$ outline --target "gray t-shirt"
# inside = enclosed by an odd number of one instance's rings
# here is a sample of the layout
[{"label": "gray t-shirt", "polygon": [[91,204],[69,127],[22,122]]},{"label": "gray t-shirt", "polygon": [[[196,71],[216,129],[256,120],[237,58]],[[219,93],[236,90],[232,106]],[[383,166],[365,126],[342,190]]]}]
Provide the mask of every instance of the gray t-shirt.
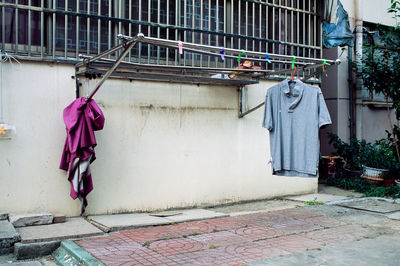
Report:
[{"label": "gray t-shirt", "polygon": [[263,127],[268,129],[270,133],[270,148],[272,160],[273,174],[289,176],[317,177],[317,172],[319,156],[319,128],[332,122],[321,91],[319,87],[312,86],[305,84],[299,80],[295,80],[291,84],[287,79],[268,89],[266,97]]}]

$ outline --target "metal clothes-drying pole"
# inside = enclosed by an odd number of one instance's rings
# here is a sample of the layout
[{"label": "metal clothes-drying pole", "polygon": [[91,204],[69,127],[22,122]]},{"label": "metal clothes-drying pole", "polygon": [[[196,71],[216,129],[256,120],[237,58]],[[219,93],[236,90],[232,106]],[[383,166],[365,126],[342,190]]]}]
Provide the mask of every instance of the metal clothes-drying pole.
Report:
[{"label": "metal clothes-drying pole", "polygon": [[[112,65],[104,74],[102,78],[86,100],[90,100],[99,89],[106,79],[110,77],[119,65],[123,65],[126,67],[144,67],[169,70],[202,71],[210,72],[227,73],[235,72],[251,74],[253,78],[261,78],[274,75],[280,75],[293,72],[293,69],[273,70],[250,69],[195,67],[193,66],[166,66],[146,64],[140,64],[129,62],[121,62],[124,58],[137,43],[141,43],[163,47],[176,50],[181,49],[187,52],[196,53],[210,56],[221,57],[221,50],[224,49],[224,57],[230,59],[236,59],[239,55],[243,61],[266,62],[268,57],[268,62],[282,64],[294,64],[300,67],[296,71],[302,71],[340,64],[340,60],[329,60],[317,58],[297,57],[287,55],[273,54],[228,48],[170,40],[144,36],[141,32],[133,37],[120,34],[117,37],[124,42],[93,57],[80,55],[84,60],[76,65],[77,97],[79,94],[79,75],[88,71],[89,66],[100,62],[105,63],[112,63]],[[117,59],[113,60],[105,57],[122,49],[125,49]],[[241,107],[239,116],[240,118],[261,107],[265,103],[261,103],[254,108],[242,113]],[[309,75],[303,79],[304,81],[315,75],[319,71],[315,71],[313,74]],[[86,69],[83,71],[79,70],[82,66]],[[118,73],[126,78],[125,73]],[[146,78],[142,80],[153,80],[150,78]],[[155,81],[160,80],[155,77]],[[208,80],[213,80],[213,78],[208,78]],[[250,84],[257,82],[247,83]]]}]

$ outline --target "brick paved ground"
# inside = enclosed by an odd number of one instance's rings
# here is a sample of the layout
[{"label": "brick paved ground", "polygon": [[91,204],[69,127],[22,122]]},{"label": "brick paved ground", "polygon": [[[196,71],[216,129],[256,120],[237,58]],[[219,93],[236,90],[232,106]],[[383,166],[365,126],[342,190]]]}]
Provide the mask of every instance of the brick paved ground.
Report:
[{"label": "brick paved ground", "polygon": [[108,236],[77,241],[75,242],[106,265],[226,265],[245,264],[251,262],[299,252],[310,249],[317,249],[327,245],[347,241],[352,241],[362,238],[368,234],[368,230],[359,226],[347,224],[320,214],[298,208],[214,219],[197,222],[193,222],[164,226],[149,227],[115,232]]}]

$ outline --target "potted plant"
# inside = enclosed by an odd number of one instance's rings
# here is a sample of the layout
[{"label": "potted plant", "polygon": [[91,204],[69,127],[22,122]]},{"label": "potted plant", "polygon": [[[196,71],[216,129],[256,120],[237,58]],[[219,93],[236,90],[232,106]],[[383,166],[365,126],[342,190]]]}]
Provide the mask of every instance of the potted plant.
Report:
[{"label": "potted plant", "polygon": [[387,139],[382,139],[373,144],[366,144],[360,154],[360,163],[362,164],[363,172],[362,177],[366,179],[371,183],[375,184],[379,184],[384,183],[385,186],[389,186],[394,183],[395,178],[398,174],[399,170],[399,164],[394,154],[393,149],[391,142]]},{"label": "potted plant", "polygon": [[336,154],[343,158],[345,165],[344,170],[348,173],[356,173],[355,176],[361,176],[367,180],[367,181],[376,185],[384,184],[389,187],[394,181],[395,177],[399,176],[400,164],[397,159],[392,143],[390,139],[383,139],[373,143],[367,143],[365,140],[351,139],[349,143],[344,142],[335,134],[329,134],[330,142],[336,150]]}]

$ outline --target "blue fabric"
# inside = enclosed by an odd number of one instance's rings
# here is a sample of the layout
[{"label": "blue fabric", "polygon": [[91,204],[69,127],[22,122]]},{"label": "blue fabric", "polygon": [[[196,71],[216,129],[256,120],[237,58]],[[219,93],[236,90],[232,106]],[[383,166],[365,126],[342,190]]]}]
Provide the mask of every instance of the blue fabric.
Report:
[{"label": "blue fabric", "polygon": [[338,1],[337,15],[338,21],[337,19],[337,24],[331,23],[323,22],[323,43],[324,47],[329,48],[337,46],[346,46],[348,45],[352,47],[354,46],[354,37],[349,24],[349,18],[348,13],[344,10],[343,6],[339,0]]}]

